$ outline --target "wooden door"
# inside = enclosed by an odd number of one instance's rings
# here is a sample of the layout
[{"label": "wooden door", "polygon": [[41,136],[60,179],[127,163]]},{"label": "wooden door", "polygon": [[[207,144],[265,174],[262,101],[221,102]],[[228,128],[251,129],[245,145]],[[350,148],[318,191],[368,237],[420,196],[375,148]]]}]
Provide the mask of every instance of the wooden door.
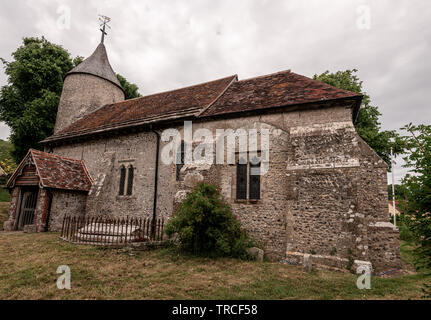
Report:
[{"label": "wooden door", "polygon": [[32,225],[34,222],[34,218],[37,201],[38,193],[38,189],[30,189],[26,190],[23,190],[19,216],[17,225],[16,230],[23,230],[25,225]]}]

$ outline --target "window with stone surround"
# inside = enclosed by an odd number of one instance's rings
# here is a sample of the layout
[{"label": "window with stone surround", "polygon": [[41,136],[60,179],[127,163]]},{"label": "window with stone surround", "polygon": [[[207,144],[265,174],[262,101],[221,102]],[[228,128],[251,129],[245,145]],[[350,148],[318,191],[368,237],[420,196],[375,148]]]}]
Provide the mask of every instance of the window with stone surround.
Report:
[{"label": "window with stone surround", "polygon": [[237,168],[236,187],[236,198],[239,200],[243,200],[247,199],[247,163],[245,159],[244,158],[240,158],[237,164]]},{"label": "window with stone surround", "polygon": [[249,163],[245,157],[240,157],[237,163],[236,174],[236,200],[260,200],[260,169],[261,165],[258,158],[253,158]]},{"label": "window with stone surround", "polygon": [[133,192],[134,174],[135,169],[132,164],[131,164],[126,167],[125,165],[121,165],[120,170],[119,193],[118,191],[119,196],[131,196]]},{"label": "window with stone surround", "polygon": [[134,174],[134,170],[133,165],[130,165],[128,169],[127,189],[127,195],[132,195],[133,187]]},{"label": "window with stone surround", "polygon": [[120,169],[120,177],[119,194],[120,196],[124,195],[125,184],[126,176],[126,169],[123,164]]}]

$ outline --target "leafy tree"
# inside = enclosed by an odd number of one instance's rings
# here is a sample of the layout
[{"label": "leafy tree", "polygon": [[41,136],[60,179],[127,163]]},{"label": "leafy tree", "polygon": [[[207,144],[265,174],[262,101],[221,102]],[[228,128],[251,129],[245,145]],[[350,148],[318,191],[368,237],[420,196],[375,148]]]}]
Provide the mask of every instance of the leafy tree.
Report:
[{"label": "leafy tree", "polygon": [[81,62],[83,62],[85,58],[81,56],[78,56],[74,58],[73,61],[74,66],[78,66]]},{"label": "leafy tree", "polygon": [[[10,198],[9,193],[5,190],[1,188],[2,185],[6,184],[7,180],[15,170],[17,166],[15,162],[12,157],[11,152],[13,148],[12,144],[10,142],[0,139],[0,169],[1,167],[0,174],[0,202],[4,201],[8,202]],[[3,173],[6,173],[6,176],[2,176]]]},{"label": "leafy tree", "polygon": [[356,75],[357,69],[341,71],[334,73],[327,71],[319,75],[314,75],[313,79],[321,81],[336,87],[358,93],[363,94],[363,105],[360,110],[355,126],[356,130],[362,139],[391,167],[390,154],[390,148],[393,147],[394,155],[400,154],[403,150],[400,138],[396,131],[382,131],[379,119],[381,115],[377,107],[372,105],[370,97],[362,89],[362,82]]},{"label": "leafy tree", "polygon": [[139,89],[137,85],[135,84],[130,83],[123,77],[119,74],[116,75],[125,93],[125,98],[126,100],[139,97],[141,96],[138,91]]},{"label": "leafy tree", "polygon": [[11,157],[11,153],[13,148],[12,144],[8,141],[7,141],[0,139],[0,161],[4,161],[6,159]]},{"label": "leafy tree", "polygon": [[231,208],[222,198],[219,191],[216,186],[200,183],[186,198],[177,209],[176,214],[169,222],[166,227],[166,233],[171,236],[178,232],[180,244],[183,249],[194,254],[214,257],[223,256],[232,256],[242,258],[249,258],[246,249],[252,245],[252,242],[245,231],[241,229],[240,223],[233,214]]},{"label": "leafy tree", "polygon": [[[78,56],[72,60],[67,50],[50,42],[43,37],[41,38],[23,38],[23,44],[12,55],[14,60],[10,62],[0,58],[4,65],[6,74],[8,78],[8,84],[2,87],[0,91],[0,121],[4,121],[11,129],[10,140],[14,146],[12,153],[14,160],[18,163],[25,155],[29,148],[41,148],[37,143],[53,133],[58,105],[63,85],[63,79],[70,70],[83,61],[83,57]],[[139,95],[136,85],[128,83],[126,79],[119,76],[126,92],[126,98],[131,98]]]},{"label": "leafy tree", "polygon": [[0,94],[0,120],[4,121],[11,129],[10,139],[14,146],[12,154],[17,162],[21,160],[30,147],[37,147],[37,142],[51,134],[54,126],[56,114],[65,74],[74,66],[68,52],[60,46],[51,43],[43,38],[24,38],[23,43],[12,55],[15,61],[8,62],[2,58],[8,80],[8,85],[2,87]]},{"label": "leafy tree", "polygon": [[407,148],[407,152],[404,158],[406,162],[405,167],[412,169],[404,178],[402,182],[407,191],[407,200],[401,203],[401,208],[405,217],[405,220],[413,234],[414,238],[419,246],[416,250],[418,257],[417,264],[418,268],[423,268],[431,270],[431,125],[420,125],[414,126],[410,124],[401,129],[410,133],[402,138]]}]

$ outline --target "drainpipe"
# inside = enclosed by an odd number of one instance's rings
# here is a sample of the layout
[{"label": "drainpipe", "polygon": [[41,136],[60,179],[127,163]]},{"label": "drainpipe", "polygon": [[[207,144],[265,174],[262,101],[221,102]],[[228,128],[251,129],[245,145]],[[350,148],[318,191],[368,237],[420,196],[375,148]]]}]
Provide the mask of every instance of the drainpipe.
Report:
[{"label": "drainpipe", "polygon": [[158,176],[159,158],[160,140],[160,136],[158,132],[152,129],[151,125],[151,129],[156,135],[157,142],[156,143],[156,152],[155,167],[154,188],[154,195],[153,200],[154,198],[153,207],[153,213],[152,234],[154,236],[156,225],[156,219],[157,213],[156,215],[157,206],[158,186]]}]

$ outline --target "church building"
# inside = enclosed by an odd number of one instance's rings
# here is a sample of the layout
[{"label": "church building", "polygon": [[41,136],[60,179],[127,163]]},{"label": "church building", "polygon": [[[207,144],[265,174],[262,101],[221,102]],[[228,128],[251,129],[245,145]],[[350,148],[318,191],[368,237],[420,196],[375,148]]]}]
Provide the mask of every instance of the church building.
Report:
[{"label": "church building", "polygon": [[[9,218],[4,225],[5,230],[22,230],[29,226],[36,232],[60,231],[64,216],[87,217],[91,216],[163,218],[169,220],[178,205],[200,181],[216,184],[243,226],[262,246],[268,257],[300,265],[311,259],[314,265],[333,268],[345,268],[352,260],[365,261],[379,272],[400,268],[399,238],[398,231],[389,221],[387,211],[387,164],[358,136],[354,126],[361,105],[362,95],[337,88],[295,73],[289,70],[243,80],[234,75],[186,87],[127,100],[108,59],[105,45],[101,42],[92,55],[67,74],[59,104],[54,134],[41,142],[45,151],[30,150],[7,183],[11,196]],[[170,164],[162,162],[163,148],[171,142],[162,140],[164,130],[175,129],[184,137],[186,124],[191,122],[193,134],[204,128],[216,134],[218,129],[269,134],[268,170],[265,174],[253,175],[252,169],[263,164],[250,161],[249,152],[234,152],[234,163],[185,163],[184,158],[185,149],[198,146],[195,140],[190,147],[182,141],[178,153],[181,160]],[[253,151],[262,154],[262,146],[258,145]]]}]

